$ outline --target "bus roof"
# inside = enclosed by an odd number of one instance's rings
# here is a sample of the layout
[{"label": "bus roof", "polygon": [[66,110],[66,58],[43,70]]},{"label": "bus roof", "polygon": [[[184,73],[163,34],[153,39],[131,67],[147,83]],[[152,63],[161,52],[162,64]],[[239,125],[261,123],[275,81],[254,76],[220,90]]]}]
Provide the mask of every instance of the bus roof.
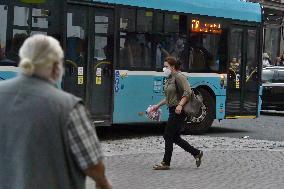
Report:
[{"label": "bus roof", "polygon": [[91,0],[97,2],[102,2],[107,3],[133,6],[149,8],[164,10],[173,11],[183,13],[189,13],[202,15],[206,15],[210,16],[227,18],[240,20],[244,21],[261,22],[261,9],[260,4],[256,3],[246,2],[239,0]]}]

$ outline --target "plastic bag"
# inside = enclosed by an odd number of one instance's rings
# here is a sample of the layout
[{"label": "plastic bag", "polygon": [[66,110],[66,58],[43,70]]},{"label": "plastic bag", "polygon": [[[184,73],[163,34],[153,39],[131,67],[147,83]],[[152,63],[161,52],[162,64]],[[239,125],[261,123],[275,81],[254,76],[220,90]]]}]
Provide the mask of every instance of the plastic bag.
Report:
[{"label": "plastic bag", "polygon": [[150,105],[146,110],[146,115],[148,119],[155,121],[160,121],[161,119],[162,111],[163,110],[159,109],[156,111],[153,110],[153,105]]}]

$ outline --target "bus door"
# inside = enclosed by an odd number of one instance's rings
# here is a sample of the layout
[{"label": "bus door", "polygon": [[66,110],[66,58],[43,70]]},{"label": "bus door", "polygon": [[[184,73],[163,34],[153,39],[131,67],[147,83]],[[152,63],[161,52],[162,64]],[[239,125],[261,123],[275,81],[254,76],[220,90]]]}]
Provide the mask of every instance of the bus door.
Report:
[{"label": "bus door", "polygon": [[93,45],[93,62],[90,67],[92,76],[91,77],[92,79],[90,93],[91,94],[90,99],[91,104],[90,108],[92,116],[96,121],[95,122],[103,124],[107,124],[106,121],[111,121],[112,109],[112,105],[113,97],[112,99],[113,89],[113,64],[114,42],[114,12],[112,9],[100,8],[94,8],[94,17],[92,21],[94,29],[93,36],[94,34],[94,39],[91,45]]},{"label": "bus door", "polygon": [[259,47],[258,40],[258,30],[256,29],[249,29],[247,30],[246,63],[244,73],[245,77],[244,78],[244,83],[243,106],[243,110],[242,111],[243,115],[253,115],[251,116],[257,115],[258,109],[259,88],[260,84],[259,74],[258,74],[262,68],[259,68],[258,60],[257,51],[262,48],[257,48],[258,45]]},{"label": "bus door", "polygon": [[258,74],[257,41],[257,35],[258,31],[256,29],[238,28],[233,28],[231,31],[230,41],[229,66],[228,70],[227,83],[226,116],[228,118],[235,118],[239,116],[246,116],[253,117],[257,115],[258,107],[258,90],[259,85]]},{"label": "bus door", "polygon": [[81,7],[75,6],[68,6],[67,11],[67,27],[66,36],[65,59],[65,73],[63,83],[63,88],[67,91],[85,100],[86,100],[87,73],[88,57],[88,18],[89,14],[88,13],[88,7],[80,6]]}]

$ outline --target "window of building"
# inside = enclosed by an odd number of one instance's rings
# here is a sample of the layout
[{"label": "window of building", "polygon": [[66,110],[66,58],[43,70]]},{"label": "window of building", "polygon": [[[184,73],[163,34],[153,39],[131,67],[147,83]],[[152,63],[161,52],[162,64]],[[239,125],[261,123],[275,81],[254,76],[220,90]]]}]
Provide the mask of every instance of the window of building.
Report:
[{"label": "window of building", "polygon": [[265,29],[265,43],[264,52],[269,54],[270,60],[272,64],[276,62],[276,57],[280,56],[279,55],[279,48],[280,32],[280,28],[276,26],[275,27],[271,26]]}]

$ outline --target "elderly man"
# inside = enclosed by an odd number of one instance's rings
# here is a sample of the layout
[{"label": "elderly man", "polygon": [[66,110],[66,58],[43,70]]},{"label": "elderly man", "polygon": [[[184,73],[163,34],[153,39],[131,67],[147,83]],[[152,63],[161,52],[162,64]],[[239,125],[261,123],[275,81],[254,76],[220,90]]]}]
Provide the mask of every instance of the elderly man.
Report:
[{"label": "elderly man", "polygon": [[42,35],[35,35],[26,40],[20,50],[20,62],[19,66],[22,72],[18,77],[6,81],[0,82],[0,106],[2,109],[0,116],[0,189],[84,189],[86,174],[95,180],[98,188],[105,189],[110,189],[111,186],[105,174],[105,170],[101,148],[96,133],[89,120],[81,99],[60,90],[54,87],[57,82],[61,80],[63,72],[63,52],[58,42],[54,38]]}]

